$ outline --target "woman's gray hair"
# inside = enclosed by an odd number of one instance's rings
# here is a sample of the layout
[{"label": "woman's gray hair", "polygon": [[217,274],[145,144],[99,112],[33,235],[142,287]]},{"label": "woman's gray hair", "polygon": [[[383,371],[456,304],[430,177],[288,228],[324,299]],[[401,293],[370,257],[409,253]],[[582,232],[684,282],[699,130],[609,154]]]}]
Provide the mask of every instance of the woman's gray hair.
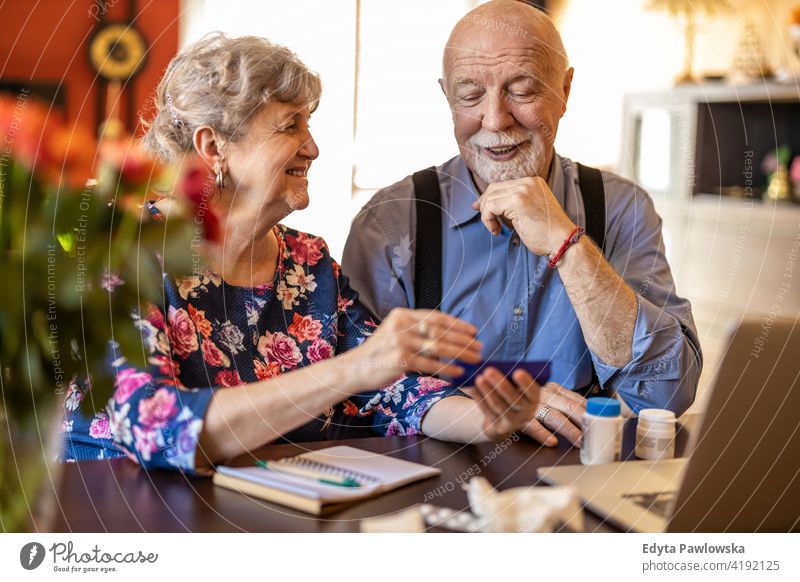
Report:
[{"label": "woman's gray hair", "polygon": [[151,121],[142,120],[147,131],[142,141],[146,148],[164,162],[168,162],[193,149],[193,134],[196,128],[204,125],[211,126],[225,141],[235,141],[248,120],[265,103],[271,101],[307,103],[312,111],[316,109],[321,95],[321,83],[318,75],[310,71],[300,59],[287,48],[259,37],[249,36],[231,38],[220,32],[211,33],[182,51],[172,59],[156,90],[154,100],[157,113]]}]

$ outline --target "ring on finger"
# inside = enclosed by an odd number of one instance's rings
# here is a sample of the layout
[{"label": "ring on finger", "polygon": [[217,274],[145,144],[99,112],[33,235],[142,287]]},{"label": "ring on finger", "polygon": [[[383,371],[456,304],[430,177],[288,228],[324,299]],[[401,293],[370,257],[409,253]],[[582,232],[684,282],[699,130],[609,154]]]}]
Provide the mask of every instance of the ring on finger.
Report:
[{"label": "ring on finger", "polygon": [[419,334],[423,337],[428,338],[428,336],[429,338],[427,322],[423,321],[418,324],[417,329]]},{"label": "ring on finger", "polygon": [[434,343],[432,339],[426,339],[422,342],[422,346],[420,350],[420,354],[426,357],[431,358],[435,356],[435,354],[432,348]]},{"label": "ring on finger", "polygon": [[554,409],[547,405],[546,405],[541,407],[538,411],[536,415],[536,420],[543,424],[548,413],[549,413]]},{"label": "ring on finger", "polygon": [[522,407],[518,405],[514,404],[509,407],[510,410],[515,413],[518,413],[522,411]]}]

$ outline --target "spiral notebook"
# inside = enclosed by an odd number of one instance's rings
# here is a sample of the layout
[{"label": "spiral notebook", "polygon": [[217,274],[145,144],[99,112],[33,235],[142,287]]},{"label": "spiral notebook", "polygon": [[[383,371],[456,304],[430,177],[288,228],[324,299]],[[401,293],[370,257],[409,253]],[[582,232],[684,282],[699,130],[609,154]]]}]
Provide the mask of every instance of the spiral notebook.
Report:
[{"label": "spiral notebook", "polygon": [[[441,473],[440,469],[387,456],[347,446],[336,446],[268,463],[269,467],[256,466],[238,467],[219,466],[213,478],[213,484],[312,514],[319,514],[359,500],[375,496],[413,482],[435,476]],[[297,468],[322,475],[355,481],[359,486],[343,486],[329,485],[305,476],[286,473],[279,470],[283,467]]]}]

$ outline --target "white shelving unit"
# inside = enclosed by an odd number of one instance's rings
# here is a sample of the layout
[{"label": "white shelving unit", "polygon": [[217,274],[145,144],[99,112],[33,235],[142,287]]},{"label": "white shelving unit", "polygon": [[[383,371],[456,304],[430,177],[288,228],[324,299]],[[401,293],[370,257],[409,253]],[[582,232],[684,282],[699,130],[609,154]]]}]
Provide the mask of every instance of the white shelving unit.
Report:
[{"label": "white shelving unit", "polygon": [[[718,83],[673,88],[665,91],[631,95],[626,97],[623,148],[619,173],[634,180],[650,193],[664,222],[666,252],[672,267],[678,293],[691,299],[706,362],[696,409],[704,406],[704,389],[714,375],[725,347],[729,328],[745,316],[763,318],[766,324],[773,315],[796,318],[800,312],[800,204],[758,199],[764,178],[760,168],[766,135],[775,134],[771,150],[788,140],[800,140],[800,90],[800,81],[794,84],[765,83],[743,86]],[[731,185],[731,161],[741,149],[741,186],[745,187],[745,172],[752,171],[753,195],[737,198],[719,194]],[[717,178],[699,174],[719,165],[719,188],[706,192],[702,186]],[[773,110],[772,127],[754,120],[753,109],[760,109],[759,117],[769,118]],[[729,110],[725,120],[715,120],[713,112],[721,107]],[[737,109],[741,112],[741,126],[729,122]],[[697,160],[705,155],[706,167],[698,167]],[[793,155],[800,155],[800,148],[793,146]]]}]

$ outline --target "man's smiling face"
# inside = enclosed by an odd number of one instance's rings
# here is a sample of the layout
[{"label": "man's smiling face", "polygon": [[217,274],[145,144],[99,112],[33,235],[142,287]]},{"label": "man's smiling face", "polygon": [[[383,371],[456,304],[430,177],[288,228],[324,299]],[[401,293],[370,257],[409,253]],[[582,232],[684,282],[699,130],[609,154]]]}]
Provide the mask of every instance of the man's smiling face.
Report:
[{"label": "man's smiling face", "polygon": [[482,190],[489,183],[531,176],[546,176],[552,156],[554,142],[559,120],[564,113],[572,72],[560,70],[549,59],[549,51],[543,50],[541,41],[532,41],[532,35],[527,33],[510,36],[503,31],[475,25],[463,28],[454,33],[446,50],[442,85],[452,111],[455,135],[461,154]]}]

